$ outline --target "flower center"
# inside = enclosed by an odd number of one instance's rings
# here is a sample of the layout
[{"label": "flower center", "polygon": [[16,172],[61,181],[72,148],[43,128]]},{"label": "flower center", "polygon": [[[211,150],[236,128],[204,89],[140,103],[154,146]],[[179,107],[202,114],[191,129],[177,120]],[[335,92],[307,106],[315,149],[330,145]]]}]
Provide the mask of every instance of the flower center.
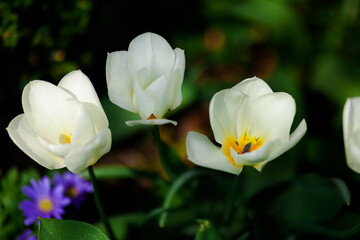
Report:
[{"label": "flower center", "polygon": [[262,146],[263,144],[263,138],[251,137],[245,132],[243,136],[238,140],[234,137],[228,137],[223,144],[221,149],[226,156],[233,165],[236,166],[234,159],[231,155],[231,148],[235,150],[238,154],[242,154],[256,150]]},{"label": "flower center", "polygon": [[70,197],[72,199],[76,198],[78,196],[78,192],[76,188],[74,186],[70,186],[67,190],[66,192],[66,196]]},{"label": "flower center", "polygon": [[49,198],[45,198],[43,199],[38,202],[38,206],[41,211],[44,212],[48,213],[48,212],[52,211],[53,207],[54,207],[52,202]]},{"label": "flower center", "polygon": [[67,144],[71,143],[71,134],[61,134],[59,137],[59,142],[62,144]]}]

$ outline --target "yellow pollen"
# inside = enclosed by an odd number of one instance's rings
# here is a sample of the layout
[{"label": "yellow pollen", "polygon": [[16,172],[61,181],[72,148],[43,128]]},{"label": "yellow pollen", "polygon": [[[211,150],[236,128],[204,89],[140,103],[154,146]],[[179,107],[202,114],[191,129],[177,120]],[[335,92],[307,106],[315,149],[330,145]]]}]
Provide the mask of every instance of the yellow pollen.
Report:
[{"label": "yellow pollen", "polygon": [[157,119],[152,113],[147,119],[148,120]]},{"label": "yellow pollen", "polygon": [[47,198],[46,198],[42,199],[42,200],[38,202],[38,206],[42,212],[48,212],[52,211],[53,207],[53,204],[51,200]]},{"label": "yellow pollen", "polygon": [[71,143],[71,134],[68,134],[64,135],[66,134],[61,134],[59,138],[59,142],[62,144],[67,144]]},{"label": "yellow pollen", "polygon": [[262,146],[263,144],[263,138],[250,137],[246,132],[238,141],[235,137],[228,137],[223,144],[221,149],[231,163],[235,166],[237,165],[234,160],[234,159],[231,155],[231,148],[233,148],[238,154],[242,154],[256,150]]}]

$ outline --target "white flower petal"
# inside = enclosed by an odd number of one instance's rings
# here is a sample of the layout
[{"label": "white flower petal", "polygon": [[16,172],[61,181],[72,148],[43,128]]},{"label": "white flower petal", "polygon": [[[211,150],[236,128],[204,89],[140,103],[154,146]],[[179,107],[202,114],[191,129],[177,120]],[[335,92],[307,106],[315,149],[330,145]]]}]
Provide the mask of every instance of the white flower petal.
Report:
[{"label": "white flower petal", "polygon": [[120,107],[132,112],[136,112],[136,111],[133,105],[133,83],[131,78],[128,72],[128,68],[127,51],[117,51],[108,54],[106,64],[106,77],[109,97],[112,102]]},{"label": "white flower petal", "polygon": [[271,154],[272,152],[276,151],[279,146],[280,146],[281,142],[279,139],[277,139],[266,143],[258,149],[251,152],[243,153],[244,154],[239,154],[232,148],[230,148],[231,154],[234,159],[235,163],[239,165],[248,165],[252,166],[260,163],[267,159]]},{"label": "white flower petal", "polygon": [[37,136],[39,141],[46,150],[58,157],[62,158],[62,159],[73,150],[79,147],[81,145],[77,144],[53,144],[49,142],[45,139],[40,136]]},{"label": "white flower petal", "polygon": [[[276,139],[280,139],[283,143],[289,140],[290,129],[292,124],[295,113],[295,101],[290,95],[286,93],[279,92],[277,93],[272,93],[261,96],[249,102],[249,110],[247,120],[248,127],[247,131],[250,136],[263,137],[265,141],[270,141]],[[241,117],[240,115],[238,121],[240,121]]]},{"label": "white flower petal", "polygon": [[[139,79],[136,79],[134,83],[134,105],[141,118],[141,119],[145,120],[150,117],[153,113],[155,108],[155,103],[153,99],[140,87],[139,82],[141,82],[141,79],[147,77],[142,74],[138,75]],[[141,71],[145,74],[146,71]]]},{"label": "white flower petal", "polygon": [[[152,113],[156,118],[162,118],[165,114],[170,109],[169,102],[170,104],[169,97],[169,87],[170,81],[165,76],[161,76],[150,84],[145,90],[145,91],[153,100],[155,105],[154,109]],[[170,96],[172,95],[170,91]]]},{"label": "white flower petal", "polygon": [[352,98],[348,98],[346,102],[344,107],[343,116],[343,129],[344,139],[346,158],[347,163],[350,168],[356,172],[360,173],[360,128],[360,97],[356,97]]},{"label": "white flower petal", "polygon": [[89,103],[95,105],[98,109],[99,114],[98,115],[100,124],[104,126],[108,126],[108,121],[99,99],[95,90],[89,78],[79,70],[73,71],[64,76],[60,82],[59,82],[58,86],[67,90],[74,94],[79,101],[85,103]]},{"label": "white flower petal", "polygon": [[354,171],[358,173],[360,173],[360,145],[359,147],[360,130],[359,130],[355,132],[354,136],[347,140],[347,143],[345,147],[346,157],[347,163],[350,168]]},{"label": "white flower petal", "polygon": [[44,81],[31,81],[24,89],[22,99],[23,106],[25,115],[30,126],[40,135],[47,140],[55,144],[59,142],[59,136],[70,132],[75,122],[75,114],[79,109],[79,104],[75,101],[70,101],[74,98],[70,94],[54,85]]},{"label": "white flower petal", "polygon": [[145,33],[138,36],[131,41],[129,45],[128,54],[129,68],[130,74],[134,79],[138,71],[145,68],[149,70],[148,75],[149,79],[155,79],[159,77],[164,73],[168,72],[174,65],[175,61],[175,55],[174,51],[165,39],[158,35],[153,33]]},{"label": "white flower petal", "polygon": [[182,98],[182,94],[181,89],[183,82],[185,66],[185,58],[184,51],[178,48],[174,49],[175,54],[174,79],[174,87],[173,85],[174,91],[173,102],[171,105],[171,110],[175,109],[177,107],[181,104]]},{"label": "white flower petal", "polygon": [[73,143],[84,144],[90,141],[96,134],[95,128],[94,127],[94,123],[90,114],[84,104],[79,110],[77,113],[77,119],[73,129],[72,128],[71,143]]},{"label": "white flower petal", "polygon": [[241,105],[244,99],[244,95],[240,93],[235,91],[231,91],[231,89],[226,89],[220,91],[214,95],[210,103],[209,110],[209,114],[210,122],[214,135],[215,139],[218,143],[222,144],[228,136],[233,136],[235,131],[236,117],[238,113],[238,109]]},{"label": "white flower petal", "polygon": [[73,173],[78,174],[89,166],[95,164],[98,160],[98,159],[109,151],[111,147],[111,134],[110,129],[103,127],[92,140],[83,146],[69,153],[64,159],[67,168]]},{"label": "white flower petal", "polygon": [[7,129],[10,137],[15,144],[24,152],[31,158],[39,164],[49,169],[56,169],[66,167],[62,159],[52,154],[43,147],[39,141],[35,132],[31,128],[26,119],[24,113],[14,118],[10,123]]},{"label": "white flower petal", "polygon": [[166,119],[151,119],[147,120],[133,120],[124,122],[128,125],[129,127],[141,124],[139,125],[163,125],[169,123],[174,124],[172,125],[177,126],[177,122],[172,120]]},{"label": "white flower petal", "polygon": [[238,175],[242,171],[242,167],[237,167],[233,166],[227,158],[218,147],[217,147],[205,136],[201,134],[194,132],[189,132],[186,138],[186,150],[188,155],[188,159],[195,164],[201,166],[230,173]]},{"label": "white flower petal", "polygon": [[259,78],[255,77],[251,78],[249,78],[242,81],[233,87],[232,89],[239,91],[248,96],[254,98],[273,92],[270,87],[266,84],[266,82]]},{"label": "white flower petal", "polygon": [[89,78],[83,73],[79,70],[76,70],[69,73],[62,78],[58,84],[59,87],[64,88],[73,93],[80,102],[87,102],[91,103],[95,105],[99,108],[102,109],[102,107],[96,92]]},{"label": "white flower petal", "polygon": [[270,156],[270,158],[265,161],[268,162],[278,157],[284,153],[297,144],[300,140],[305,134],[307,130],[307,125],[305,119],[303,119],[298,126],[293,132],[290,136],[289,141],[286,142],[282,144],[280,148]]}]

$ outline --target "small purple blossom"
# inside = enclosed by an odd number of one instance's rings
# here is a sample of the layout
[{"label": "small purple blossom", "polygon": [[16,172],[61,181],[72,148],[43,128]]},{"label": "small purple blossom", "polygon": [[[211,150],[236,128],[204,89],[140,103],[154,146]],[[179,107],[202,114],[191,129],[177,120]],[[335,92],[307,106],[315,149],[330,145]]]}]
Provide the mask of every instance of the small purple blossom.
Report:
[{"label": "small purple blossom", "polygon": [[18,237],[17,240],[37,240],[37,238],[32,232],[30,229],[26,229],[25,232]]},{"label": "small purple blossom", "polygon": [[31,179],[31,185],[22,188],[23,193],[31,199],[29,200],[24,200],[20,203],[19,207],[24,213],[25,219],[24,221],[25,225],[29,225],[36,221],[38,222],[38,217],[45,218],[54,218],[61,219],[61,216],[64,212],[64,207],[70,204],[70,199],[64,195],[64,187],[61,185],[57,185],[52,190],[50,179],[46,176],[38,181]]},{"label": "small purple blossom", "polygon": [[73,205],[78,209],[80,208],[80,204],[85,200],[85,194],[93,192],[93,188],[91,183],[88,181],[82,178],[80,174],[74,174],[70,172],[66,172],[62,175],[58,174],[55,174],[54,179],[54,184],[57,185],[61,185],[63,186],[65,190],[64,191],[65,195],[70,198]]}]

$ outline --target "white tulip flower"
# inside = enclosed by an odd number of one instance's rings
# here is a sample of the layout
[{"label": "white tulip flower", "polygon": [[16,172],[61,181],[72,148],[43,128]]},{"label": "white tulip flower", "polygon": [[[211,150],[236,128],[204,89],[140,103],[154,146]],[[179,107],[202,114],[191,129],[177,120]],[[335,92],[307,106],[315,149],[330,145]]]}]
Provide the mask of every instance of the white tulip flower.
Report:
[{"label": "white tulip flower", "polygon": [[348,166],[353,170],[358,173],[360,173],[360,97],[355,97],[353,98],[349,98],[346,102],[344,107],[343,116],[343,130],[345,149],[346,157]]},{"label": "white tulip flower", "polygon": [[132,126],[137,124],[154,125],[160,125],[168,123],[177,124],[175,121],[164,119],[165,114],[179,106],[182,100],[181,89],[184,75],[185,63],[184,51],[178,48],[173,50],[166,40],[157,34],[151,33],[145,33],[138,36],[130,42],[128,51],[117,51],[108,54],[106,65],[106,75],[109,97],[112,102],[122,108],[140,115],[141,120],[126,121],[127,125]]},{"label": "white tulip flower", "polygon": [[80,71],[72,71],[62,78],[57,86],[45,81],[37,80],[32,81],[25,86],[22,95],[22,104],[24,112],[13,119],[10,123],[7,129],[10,136],[14,143],[31,158],[39,164],[49,169],[56,169],[66,167],[73,173],[79,173],[87,167],[96,163],[99,158],[110,150],[111,146],[111,133],[108,127],[108,120],[103,109],[93,86],[88,77]]},{"label": "white tulip flower", "polygon": [[209,113],[210,121],[216,142],[222,146],[220,147],[216,146],[204,135],[194,132],[189,132],[186,139],[186,148],[189,160],[198,165],[239,175],[242,170],[243,166],[252,166],[260,171],[265,164],[281,155],[295,145],[303,136],[307,129],[305,120],[302,120],[296,130],[290,135],[289,135],[295,112],[295,101],[289,94],[281,92],[274,93],[264,81],[255,77],[244,80],[230,89],[223,90],[215,94],[212,99],[210,104]]}]

